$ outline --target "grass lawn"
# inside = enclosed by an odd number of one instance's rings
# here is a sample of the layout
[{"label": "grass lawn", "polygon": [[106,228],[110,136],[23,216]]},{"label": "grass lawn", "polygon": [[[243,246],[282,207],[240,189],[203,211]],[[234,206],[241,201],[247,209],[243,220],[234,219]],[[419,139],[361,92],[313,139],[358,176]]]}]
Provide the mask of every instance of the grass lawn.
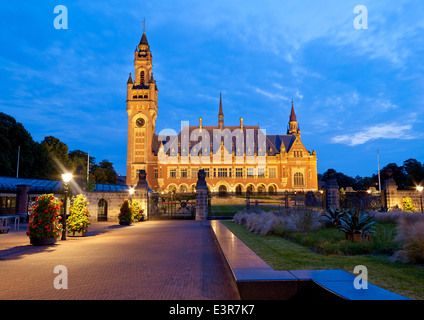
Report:
[{"label": "grass lawn", "polygon": [[338,255],[327,255],[321,254],[297,243],[285,239],[279,236],[273,235],[262,236],[249,232],[246,228],[231,221],[221,221],[229,229],[267,263],[276,270],[336,269],[342,269],[353,274],[353,269],[358,265],[363,265],[367,267],[368,271],[368,281],[373,284],[396,293],[406,296],[410,298],[424,300],[424,267],[400,262],[391,262],[388,255],[356,255],[352,256]]},{"label": "grass lawn", "polygon": [[[211,212],[210,216],[221,216],[232,217],[238,212],[245,209],[246,206],[243,204],[239,204],[241,205],[212,205],[211,208]],[[275,210],[275,207],[263,205],[260,206],[261,210],[266,211]],[[254,204],[251,204],[251,207],[254,207]]]}]

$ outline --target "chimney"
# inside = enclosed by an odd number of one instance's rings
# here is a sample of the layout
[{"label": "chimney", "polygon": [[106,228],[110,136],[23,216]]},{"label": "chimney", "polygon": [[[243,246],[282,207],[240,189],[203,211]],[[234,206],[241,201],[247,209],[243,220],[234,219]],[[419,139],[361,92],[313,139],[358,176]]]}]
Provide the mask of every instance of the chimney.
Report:
[{"label": "chimney", "polygon": [[240,120],[240,128],[242,132],[243,130],[243,117],[241,117]]}]

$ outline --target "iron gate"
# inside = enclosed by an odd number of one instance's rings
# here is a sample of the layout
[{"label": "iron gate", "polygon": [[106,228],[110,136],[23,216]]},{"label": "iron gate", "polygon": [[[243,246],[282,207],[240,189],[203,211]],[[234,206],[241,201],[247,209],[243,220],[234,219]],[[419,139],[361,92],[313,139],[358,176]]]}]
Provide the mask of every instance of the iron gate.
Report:
[{"label": "iron gate", "polygon": [[195,193],[180,193],[171,192],[167,193],[149,193],[149,219],[152,220],[180,219],[195,219],[196,211],[196,197]]}]

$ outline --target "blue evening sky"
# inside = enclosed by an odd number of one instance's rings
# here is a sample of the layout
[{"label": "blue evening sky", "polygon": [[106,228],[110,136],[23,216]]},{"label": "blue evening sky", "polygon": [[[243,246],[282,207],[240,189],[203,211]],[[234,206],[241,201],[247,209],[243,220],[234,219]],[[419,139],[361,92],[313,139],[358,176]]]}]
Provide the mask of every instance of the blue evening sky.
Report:
[{"label": "blue evening sky", "polygon": [[[368,176],[377,172],[377,149],[379,150],[381,167],[393,161],[399,165],[408,158],[424,161],[423,107],[424,89],[424,2],[420,0],[374,1],[327,0],[243,1],[158,0],[152,1],[78,1],[25,0],[2,2],[0,16],[1,38],[0,65],[0,111],[12,116],[28,130],[36,141],[42,141],[45,136],[53,135],[67,144],[70,150],[79,149],[90,153],[98,162],[105,159],[113,162],[118,173],[126,176],[126,143],[127,137],[126,82],[133,69],[134,50],[142,35],[142,20],[146,18],[146,32],[153,56],[154,74],[159,90],[159,112],[155,132],[168,128],[179,131],[182,120],[198,125],[198,118],[203,116],[203,125],[217,124],[219,93],[222,92],[225,123],[237,125],[240,117],[244,117],[244,124],[259,124],[269,135],[286,133],[292,98],[306,148],[317,152],[319,174],[331,168],[352,176]],[[68,29],[56,30],[53,24],[56,5],[65,5],[68,10]],[[368,11],[368,29],[356,29],[354,7],[364,4]]]}]

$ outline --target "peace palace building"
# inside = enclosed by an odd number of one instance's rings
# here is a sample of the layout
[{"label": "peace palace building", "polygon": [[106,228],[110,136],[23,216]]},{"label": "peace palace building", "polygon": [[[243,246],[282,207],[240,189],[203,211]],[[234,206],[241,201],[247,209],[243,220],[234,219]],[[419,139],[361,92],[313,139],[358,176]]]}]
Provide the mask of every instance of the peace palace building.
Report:
[{"label": "peace palace building", "polygon": [[158,114],[158,89],[152,73],[152,56],[145,32],[144,30],[142,38],[134,53],[134,64],[135,70],[134,81],[130,73],[127,85],[128,138],[127,145],[127,185],[137,185],[140,170],[146,170],[146,178],[150,189],[159,192],[190,192],[194,190],[198,177],[198,169],[205,169],[206,181],[210,191],[243,193],[247,191],[262,193],[273,193],[288,190],[318,190],[316,152],[307,150],[301,140],[301,135],[292,102],[287,131],[286,135],[265,135],[259,127],[244,125],[242,117],[238,126],[224,126],[224,116],[221,96],[219,107],[217,126],[203,126],[201,117],[197,126],[182,125],[181,132],[168,135],[156,133],[155,125]]}]

